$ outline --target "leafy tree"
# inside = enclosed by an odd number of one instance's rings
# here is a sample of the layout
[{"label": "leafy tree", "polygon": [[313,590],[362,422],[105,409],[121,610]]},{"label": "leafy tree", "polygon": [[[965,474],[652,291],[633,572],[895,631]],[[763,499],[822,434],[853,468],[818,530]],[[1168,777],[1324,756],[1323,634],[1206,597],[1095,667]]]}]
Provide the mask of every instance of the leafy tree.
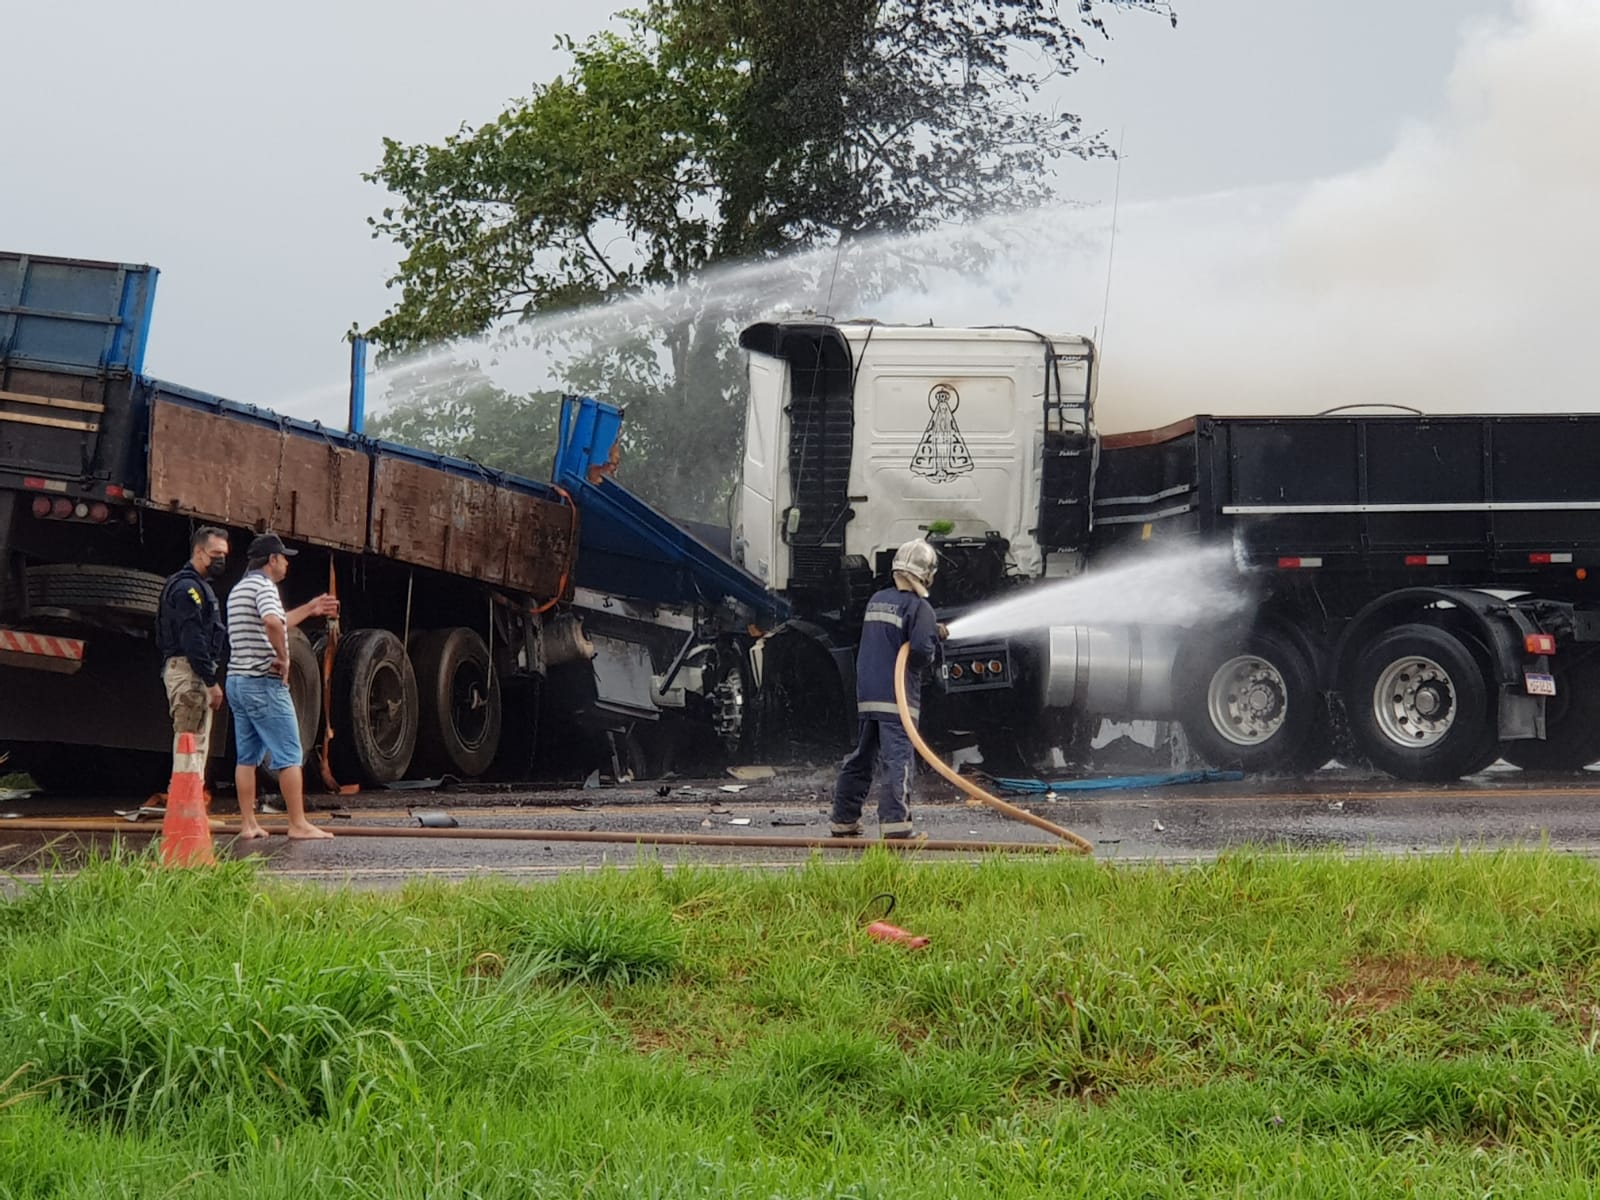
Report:
[{"label": "leafy tree", "polygon": [[368,426],[372,434],[408,445],[422,446],[531,478],[548,480],[555,452],[559,394],[546,392],[523,396],[500,389],[477,364],[463,368],[452,365],[419,367],[400,371],[392,383],[396,403]]},{"label": "leafy tree", "polygon": [[[568,350],[567,382],[635,402],[630,434],[649,474],[630,462],[625,479],[688,515],[717,515],[741,438],[734,322],[756,315],[718,292],[718,283],[682,288],[711,267],[958,223],[998,210],[1027,208],[1054,199],[1053,168],[1062,157],[1105,155],[1108,147],[1074,114],[1041,110],[1036,101],[1049,79],[1075,70],[1115,8],[1173,14],[1162,0],[1012,0],[653,0],[624,16],[625,30],[567,44],[573,67],[483,127],[462,129],[436,147],[386,141],[381,165],[369,176],[399,199],[371,224],[405,251],[396,276],[401,300],[372,333],[395,352],[585,305],[613,305],[612,322],[596,341],[580,321],[530,326],[531,334]],[[866,258],[847,274],[844,294],[854,299],[914,277],[919,262],[891,255]],[[823,292],[815,262],[795,268],[791,294],[806,300]]]}]

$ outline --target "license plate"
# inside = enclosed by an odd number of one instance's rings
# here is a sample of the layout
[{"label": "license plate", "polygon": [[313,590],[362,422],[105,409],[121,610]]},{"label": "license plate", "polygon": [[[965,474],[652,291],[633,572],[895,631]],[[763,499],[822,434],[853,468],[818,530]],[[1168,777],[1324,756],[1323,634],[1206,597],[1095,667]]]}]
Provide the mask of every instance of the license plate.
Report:
[{"label": "license plate", "polygon": [[1533,695],[1552,696],[1556,695],[1556,687],[1553,675],[1540,673],[1525,672],[1525,684],[1527,694]]}]

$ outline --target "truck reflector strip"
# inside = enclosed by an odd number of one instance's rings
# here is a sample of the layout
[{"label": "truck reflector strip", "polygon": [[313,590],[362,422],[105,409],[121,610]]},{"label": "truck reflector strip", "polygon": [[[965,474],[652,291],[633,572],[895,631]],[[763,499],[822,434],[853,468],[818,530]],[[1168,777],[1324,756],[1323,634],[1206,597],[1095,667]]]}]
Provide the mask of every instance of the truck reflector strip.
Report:
[{"label": "truck reflector strip", "polygon": [[1278,562],[1279,569],[1295,569],[1320,568],[1323,564],[1323,559],[1319,557],[1279,557]]},{"label": "truck reflector strip", "polygon": [[67,483],[63,481],[52,480],[36,477],[24,477],[23,486],[28,489],[61,492],[67,491]]},{"label": "truck reflector strip", "polygon": [[1420,555],[1407,555],[1404,559],[1405,566],[1440,566],[1449,564],[1449,555],[1422,554]]},{"label": "truck reflector strip", "polygon": [[1573,561],[1572,554],[1568,552],[1557,553],[1547,552],[1535,552],[1529,554],[1528,561],[1532,565],[1569,564]]},{"label": "truck reflector strip", "polygon": [[83,659],[85,642],[75,639],[49,636],[8,629],[0,629],[0,652],[63,659],[79,662]]}]

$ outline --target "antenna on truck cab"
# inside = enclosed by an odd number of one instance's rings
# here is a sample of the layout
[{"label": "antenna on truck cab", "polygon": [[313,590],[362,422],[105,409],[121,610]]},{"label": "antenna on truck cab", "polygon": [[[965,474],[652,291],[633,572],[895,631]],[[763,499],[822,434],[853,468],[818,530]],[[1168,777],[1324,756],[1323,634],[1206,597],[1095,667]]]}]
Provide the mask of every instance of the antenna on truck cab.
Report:
[{"label": "antenna on truck cab", "polygon": [[1109,318],[1109,299],[1110,299],[1118,214],[1120,205],[1120,190],[1125,132],[1125,125],[1120,132],[1117,153],[1117,166],[1114,189],[1113,209],[1108,249],[1107,275],[1104,295],[1102,319],[1098,339],[1100,353],[1103,359]]}]

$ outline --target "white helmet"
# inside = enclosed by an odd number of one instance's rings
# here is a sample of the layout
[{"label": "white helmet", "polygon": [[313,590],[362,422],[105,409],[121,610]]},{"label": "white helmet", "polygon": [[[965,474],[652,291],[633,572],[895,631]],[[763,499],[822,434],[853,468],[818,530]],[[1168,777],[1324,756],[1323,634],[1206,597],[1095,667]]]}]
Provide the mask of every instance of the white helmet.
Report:
[{"label": "white helmet", "polygon": [[926,597],[934,579],[938,565],[937,551],[925,540],[919,538],[907,542],[900,546],[894,557],[891,570],[893,575],[904,576],[914,585],[914,589],[919,595]]}]

